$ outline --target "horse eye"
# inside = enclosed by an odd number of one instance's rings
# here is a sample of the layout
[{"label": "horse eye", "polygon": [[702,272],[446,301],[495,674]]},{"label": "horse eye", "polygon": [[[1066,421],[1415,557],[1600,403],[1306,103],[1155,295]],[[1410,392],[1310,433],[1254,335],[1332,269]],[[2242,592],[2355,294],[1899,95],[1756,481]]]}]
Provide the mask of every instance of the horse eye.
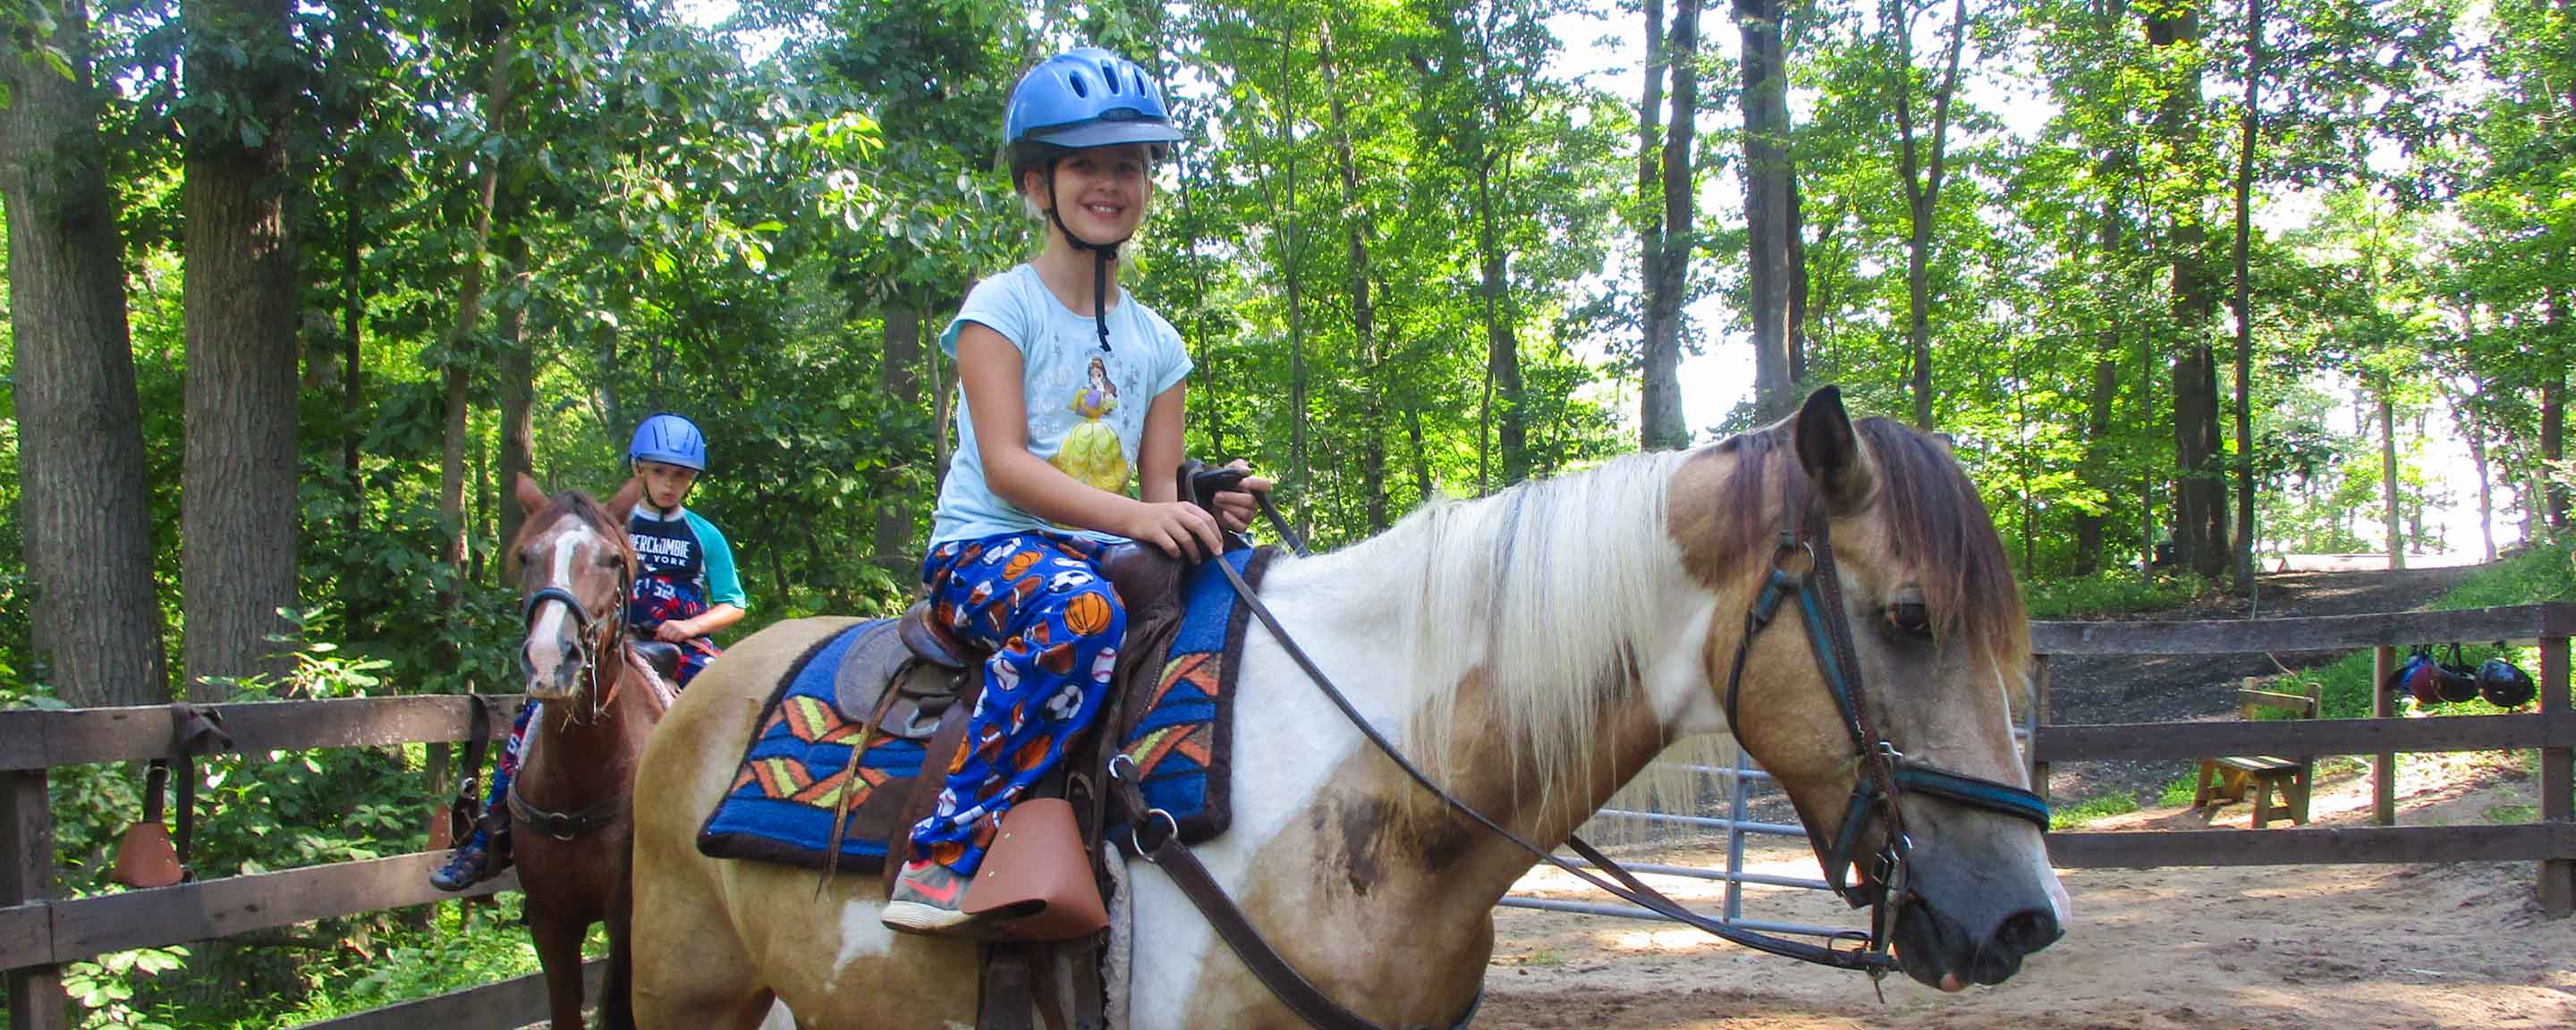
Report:
[{"label": "horse eye", "polygon": [[1930,629],[1928,610],[1924,602],[1918,599],[1903,599],[1889,605],[1886,610],[1886,616],[1890,624],[1902,632],[1918,635],[1929,635]]}]

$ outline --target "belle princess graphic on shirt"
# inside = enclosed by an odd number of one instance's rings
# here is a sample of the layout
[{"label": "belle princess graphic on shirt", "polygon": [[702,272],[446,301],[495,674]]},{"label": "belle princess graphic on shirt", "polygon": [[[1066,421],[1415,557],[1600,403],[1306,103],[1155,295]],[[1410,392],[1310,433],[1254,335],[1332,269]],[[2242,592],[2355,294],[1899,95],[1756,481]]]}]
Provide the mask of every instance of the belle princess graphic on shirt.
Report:
[{"label": "belle princess graphic on shirt", "polygon": [[1101,356],[1092,356],[1088,370],[1089,386],[1077,392],[1069,408],[1085,420],[1066,433],[1051,463],[1075,479],[1110,493],[1124,493],[1132,472],[1115,429],[1102,419],[1117,408],[1119,401],[1117,387],[1110,381]]}]

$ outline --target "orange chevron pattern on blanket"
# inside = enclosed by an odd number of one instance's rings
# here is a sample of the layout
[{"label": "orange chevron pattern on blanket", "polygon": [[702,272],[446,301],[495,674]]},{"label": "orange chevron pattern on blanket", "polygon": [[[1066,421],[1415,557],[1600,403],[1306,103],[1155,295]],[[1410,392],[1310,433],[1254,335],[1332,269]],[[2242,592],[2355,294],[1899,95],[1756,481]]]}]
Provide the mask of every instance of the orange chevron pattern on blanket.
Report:
[{"label": "orange chevron pattern on blanket", "polygon": [[[1230,747],[1232,702],[1248,611],[1238,604],[1228,581],[1202,567],[1184,587],[1183,614],[1154,683],[1129,704],[1130,717],[1118,739],[1119,752],[1133,760],[1140,788],[1150,806],[1173,814],[1183,842],[1198,843],[1220,834],[1230,820]],[[1236,550],[1223,557],[1257,588],[1270,556],[1268,551]]]},{"label": "orange chevron pattern on blanket", "polygon": [[881,734],[870,737],[865,755],[853,754],[864,733],[864,720],[844,716],[833,703],[835,672],[854,639],[879,623],[861,623],[818,646],[788,672],[762,712],[759,727],[717,809],[700,829],[699,849],[712,857],[781,862],[819,869],[827,864],[825,853],[838,835],[841,853],[839,868],[862,872],[877,868],[886,852],[883,830],[851,826],[836,834],[844,812],[857,813],[880,787],[900,792],[921,772],[922,744]]}]

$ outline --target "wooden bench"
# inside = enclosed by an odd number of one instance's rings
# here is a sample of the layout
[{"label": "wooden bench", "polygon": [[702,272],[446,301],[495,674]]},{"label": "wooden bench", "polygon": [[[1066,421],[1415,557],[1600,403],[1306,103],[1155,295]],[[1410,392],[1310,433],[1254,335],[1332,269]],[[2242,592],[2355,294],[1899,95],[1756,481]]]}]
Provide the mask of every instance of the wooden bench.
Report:
[{"label": "wooden bench", "polygon": [[[2254,788],[2251,828],[2263,829],[2271,818],[2285,816],[2298,825],[2308,823],[2315,757],[2237,756],[2201,759],[2194,808],[2243,800],[2249,782]],[[2308,719],[2319,717],[2322,684],[2312,684],[2304,695],[2258,689],[2256,679],[2249,677],[2237,694],[2240,718],[2250,721],[2260,718],[2263,710],[2283,711],[2291,718]]]}]

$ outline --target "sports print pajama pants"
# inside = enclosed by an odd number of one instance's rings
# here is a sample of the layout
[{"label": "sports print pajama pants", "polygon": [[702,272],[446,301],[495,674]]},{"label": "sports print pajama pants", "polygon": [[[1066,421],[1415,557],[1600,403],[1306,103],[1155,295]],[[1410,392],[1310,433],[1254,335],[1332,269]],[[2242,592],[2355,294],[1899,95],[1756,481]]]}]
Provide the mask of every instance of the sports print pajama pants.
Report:
[{"label": "sports print pajama pants", "polygon": [[951,542],[935,547],[924,562],[923,577],[935,617],[959,639],[994,650],[982,671],[983,688],[969,719],[965,746],[953,760],[933,814],[913,826],[910,837],[917,857],[927,857],[964,876],[975,872],[1011,804],[1061,761],[1065,745],[1095,720],[1113,674],[1127,619],[1111,585],[1096,572],[1098,545],[1085,540],[1030,533]]}]

